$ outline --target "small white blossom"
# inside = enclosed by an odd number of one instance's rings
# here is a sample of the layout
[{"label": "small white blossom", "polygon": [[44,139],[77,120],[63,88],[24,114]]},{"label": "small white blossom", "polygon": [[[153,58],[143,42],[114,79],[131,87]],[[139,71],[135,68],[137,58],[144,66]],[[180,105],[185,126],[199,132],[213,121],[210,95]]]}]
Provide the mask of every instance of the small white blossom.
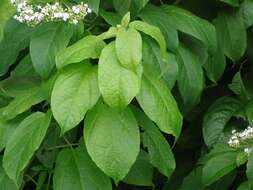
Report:
[{"label": "small white blossom", "polygon": [[16,8],[17,13],[14,17],[14,19],[18,20],[18,21],[23,23],[23,22],[30,26],[34,26],[39,24],[43,22],[48,22],[63,21],[71,23],[76,24],[81,20],[89,13],[92,11],[88,8],[88,5],[82,2],[79,4],[71,7],[67,7],[67,8],[62,6],[57,2],[53,4],[48,3],[44,6],[38,5],[33,5],[29,4],[25,1],[21,0],[11,0],[11,2]]}]

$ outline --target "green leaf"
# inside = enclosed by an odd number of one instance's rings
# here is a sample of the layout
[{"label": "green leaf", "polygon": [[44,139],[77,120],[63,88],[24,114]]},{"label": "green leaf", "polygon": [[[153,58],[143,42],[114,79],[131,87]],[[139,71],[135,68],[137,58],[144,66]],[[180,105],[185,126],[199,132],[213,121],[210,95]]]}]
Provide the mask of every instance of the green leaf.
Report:
[{"label": "green leaf", "polygon": [[56,64],[57,68],[61,68],[65,66],[73,63],[77,63],[90,58],[95,59],[99,57],[103,48],[104,48],[105,44],[103,41],[95,36],[86,36],[74,44],[70,46],[59,51],[56,56]]},{"label": "green leaf", "polygon": [[229,11],[224,11],[219,13],[218,16],[214,21],[214,23],[216,27],[218,40],[221,46],[222,51],[224,51],[225,55],[230,58],[234,62],[238,60],[243,56],[246,49],[247,43],[247,38],[246,29],[244,25],[242,17],[237,10],[231,10]]},{"label": "green leaf", "polygon": [[251,125],[252,123],[253,125],[253,101],[252,100],[248,102],[248,105],[247,103],[245,110],[246,108],[246,114],[247,118]]},{"label": "green leaf", "polygon": [[79,190],[88,190],[92,189],[97,190],[103,189],[104,190],[110,190],[112,189],[110,180],[93,162],[89,156],[84,146],[74,149],[71,148],[67,149],[63,149],[59,154],[56,161],[56,166],[54,176],[53,178],[54,190],[68,190],[72,189]]},{"label": "green leaf", "polygon": [[234,92],[237,95],[242,97],[243,98],[247,100],[250,99],[250,95],[247,90],[242,79],[240,71],[238,72],[234,75],[231,85],[230,83],[229,86],[230,90]]},{"label": "green leaf", "polygon": [[104,20],[109,24],[113,26],[116,26],[120,24],[121,22],[122,16],[121,16],[118,14],[113,12],[109,12],[102,9],[100,11],[100,16],[103,17]]},{"label": "green leaf", "polygon": [[27,114],[23,114],[9,121],[0,121],[0,151],[2,151],[5,147],[9,139],[12,135],[18,126],[19,124],[24,118]]},{"label": "green leaf", "polygon": [[243,18],[244,22],[244,23],[246,27],[247,28],[253,25],[253,1],[249,0],[245,0],[241,5],[240,8],[240,12]]},{"label": "green leaf", "polygon": [[169,144],[168,143],[162,134],[154,124],[149,120],[145,114],[138,109],[137,109],[133,107],[134,113],[137,119],[139,124],[144,130],[143,139],[143,143],[145,147],[147,147],[150,159],[151,164],[157,168],[160,172],[169,178],[175,169],[176,168],[176,164],[175,159]]},{"label": "green leaf", "polygon": [[153,179],[153,168],[149,161],[149,157],[147,153],[144,151],[140,151],[140,153],[136,161],[132,167],[130,171],[127,175],[123,180],[124,183],[141,186],[153,186],[152,177]]},{"label": "green leaf", "polygon": [[[166,40],[166,41],[165,45],[160,44],[161,47],[161,45],[166,48],[166,44],[167,42],[168,49],[175,52],[179,45],[178,33],[175,27],[174,28],[175,23],[169,19],[168,15],[163,11],[163,9],[150,5],[148,5],[140,12],[139,17],[149,24],[156,26],[161,30]],[[142,28],[143,32],[146,30],[148,30],[146,26],[143,26]],[[160,49],[164,50],[163,48]]]},{"label": "green leaf", "polygon": [[18,21],[13,20],[9,20],[6,24],[4,31],[4,38],[0,43],[0,75],[2,75],[6,73],[10,65],[14,64],[21,50],[25,49],[29,44],[29,40],[33,29],[26,26],[26,25],[16,22]]},{"label": "green leaf", "polygon": [[236,168],[236,160],[237,152],[229,152],[221,154],[220,154],[213,157],[209,159],[205,165],[204,164],[203,170],[202,181],[205,186],[209,185],[215,182],[222,177],[229,173]]},{"label": "green leaf", "polygon": [[54,117],[60,125],[62,134],[78,125],[85,115],[87,111],[93,107],[96,103],[100,95],[98,87],[97,76],[97,67],[86,64],[79,63],[79,64],[70,65],[62,70],[59,75],[55,83],[52,93],[51,102],[52,110]]},{"label": "green leaf", "polygon": [[220,79],[223,74],[225,70],[226,64],[226,59],[220,47],[221,46],[218,46],[216,52],[212,55],[208,56],[207,62],[203,65],[206,71],[206,73],[208,77],[211,81],[216,82]]},{"label": "green leaf", "polygon": [[143,39],[143,65],[145,66],[146,64],[151,65],[152,68],[157,71],[158,75],[162,77],[166,82],[170,89],[172,89],[177,79],[178,75],[178,66],[175,55],[171,53],[166,53],[166,61],[163,61],[159,47],[155,42],[155,41],[145,36]]},{"label": "green leaf", "polygon": [[194,169],[190,172],[190,174],[185,177],[181,185],[179,190],[203,190],[204,188],[202,184],[202,178],[201,180],[202,172],[202,168],[200,167],[198,167]]},{"label": "green leaf", "polygon": [[115,43],[111,43],[104,48],[102,52],[99,60],[98,73],[99,88],[105,102],[110,106],[114,108],[122,109],[126,107],[132,100],[136,96],[140,89],[142,69],[141,65],[139,65],[136,72],[127,69],[121,65],[117,57],[115,47]]},{"label": "green leaf", "polygon": [[87,116],[85,120],[84,135],[87,148],[88,152],[92,159],[96,164],[104,173],[113,178],[116,183],[123,179],[127,174],[134,163],[139,153],[140,149],[140,138],[138,126],[133,114],[129,108],[124,109],[122,112],[117,112],[113,109],[107,106],[100,102],[94,109],[87,114]]},{"label": "green leaf", "polygon": [[218,141],[221,136],[223,132],[223,130],[228,122],[238,109],[240,108],[241,104],[239,101],[233,98],[229,97],[222,97],[214,102],[208,110],[206,114],[205,115],[203,123],[203,134],[204,140],[207,146],[212,146]]},{"label": "green leaf", "polygon": [[175,100],[170,91],[162,80],[160,80],[149,68],[145,68],[143,77],[142,78],[142,82],[141,89],[137,97],[138,102],[144,111],[151,120],[155,122],[162,131],[166,133],[171,134],[178,138],[180,134],[182,125],[182,117]]},{"label": "green leaf", "polygon": [[8,105],[0,109],[0,120],[4,121],[9,120],[14,118],[18,115],[30,109],[30,107],[43,101],[45,98],[44,94],[43,94],[40,85],[39,87],[33,88],[25,91],[16,96],[15,97]]},{"label": "green leaf", "polygon": [[194,15],[190,12],[186,10],[173,6],[166,5],[161,8],[167,13],[167,18],[170,19],[173,24],[173,27],[180,31],[190,35],[198,39],[204,43],[208,48],[210,53],[212,54],[216,52],[217,44],[215,27],[210,23],[208,21]]},{"label": "green leaf", "polygon": [[239,0],[219,0],[233,7],[238,7],[239,5]]},{"label": "green leaf", "polygon": [[51,119],[51,113],[49,112],[46,114],[40,112],[36,112],[23,120],[10,138],[8,142],[4,153],[3,162],[3,166],[6,172],[11,179],[17,184],[19,177],[31,159],[34,153],[39,147],[45,135],[50,123]]},{"label": "green leaf", "polygon": [[33,63],[33,65],[37,73],[44,78],[48,78],[55,66],[55,57],[56,55],[59,51],[67,46],[71,38],[73,33],[73,29],[71,25],[70,24],[58,23],[49,23],[38,26],[34,32],[31,38],[30,49],[31,58]]},{"label": "green leaf", "polygon": [[199,103],[201,94],[203,89],[204,83],[203,71],[201,65],[200,61],[197,56],[197,55],[192,52],[191,49],[187,48],[185,45],[181,44],[178,50],[177,63],[178,61],[179,66],[178,85],[179,91],[184,101],[184,103],[188,108],[189,109],[198,103]]},{"label": "green leaf", "polygon": [[237,190],[252,190],[252,188],[249,181],[244,181],[246,182],[241,183],[239,187],[238,186]]},{"label": "green leaf", "polygon": [[15,183],[9,178],[4,169],[2,166],[2,157],[0,157],[1,161],[0,159],[0,189],[5,190],[16,190],[20,189],[17,187],[20,185],[15,185]]},{"label": "green leaf", "polygon": [[121,1],[117,0],[112,0],[113,2],[114,7],[117,12],[121,15],[123,16],[124,15],[128,12],[129,9],[131,4],[131,0],[119,0]]},{"label": "green leaf", "polygon": [[132,15],[135,15],[139,13],[146,5],[149,1],[150,0],[132,0],[131,2],[130,13],[131,11]]},{"label": "green leaf", "polygon": [[161,51],[161,55],[163,59],[166,59],[166,43],[162,33],[161,33],[160,29],[154,26],[150,25],[147,23],[140,21],[135,21],[130,23],[130,27],[135,28],[135,29],[140,31],[150,36],[154,39],[156,40],[160,47]]},{"label": "green leaf", "polygon": [[115,44],[117,56],[121,64],[125,67],[129,69],[133,69],[141,62],[142,58],[142,39],[140,34],[139,33],[139,32],[132,28],[128,28],[128,29],[121,28],[118,32],[116,37],[116,41]]},{"label": "green leaf", "polygon": [[1,0],[0,9],[0,42],[1,42],[4,36],[4,29],[7,22],[10,18],[14,12],[14,10],[13,5],[12,7],[9,0]]}]

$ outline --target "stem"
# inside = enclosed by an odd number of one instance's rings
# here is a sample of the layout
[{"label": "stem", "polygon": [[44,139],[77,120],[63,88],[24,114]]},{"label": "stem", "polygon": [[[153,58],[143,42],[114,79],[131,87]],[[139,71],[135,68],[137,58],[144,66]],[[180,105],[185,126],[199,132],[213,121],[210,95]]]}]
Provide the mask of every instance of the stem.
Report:
[{"label": "stem", "polygon": [[55,147],[44,148],[47,150],[52,150],[61,148],[65,148],[71,146],[77,146],[81,144],[79,143],[71,143],[73,144],[69,144],[54,146]]},{"label": "stem", "polygon": [[25,178],[26,177],[31,181],[37,186],[38,184],[32,177],[27,174],[25,174]]}]

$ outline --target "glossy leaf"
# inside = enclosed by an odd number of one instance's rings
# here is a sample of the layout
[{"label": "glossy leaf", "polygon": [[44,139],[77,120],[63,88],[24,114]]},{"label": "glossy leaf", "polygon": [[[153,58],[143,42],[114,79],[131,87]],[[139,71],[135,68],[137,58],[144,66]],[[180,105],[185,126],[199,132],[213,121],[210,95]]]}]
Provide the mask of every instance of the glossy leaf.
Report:
[{"label": "glossy leaf", "polygon": [[136,108],[133,109],[133,110],[140,126],[144,129],[143,140],[144,146],[147,147],[151,164],[157,168],[162,174],[168,177],[170,177],[176,167],[176,164],[175,159],[169,144],[168,143],[162,134],[154,124],[149,120],[146,115]]},{"label": "glossy leaf", "polygon": [[74,44],[70,46],[59,51],[56,56],[56,64],[57,68],[61,68],[69,64],[76,63],[80,62],[86,59],[91,59],[89,58],[95,59],[99,57],[101,52],[105,45],[105,43],[100,39],[94,36],[86,36]]},{"label": "glossy leaf", "polygon": [[225,127],[227,123],[235,113],[240,107],[241,105],[239,101],[233,98],[229,97],[225,97],[217,100],[215,102],[208,110],[204,118],[203,125],[203,135],[206,145],[210,147],[214,145],[219,139],[222,134]]},{"label": "glossy leaf", "polygon": [[39,147],[45,135],[50,123],[51,118],[51,114],[50,112],[46,114],[40,112],[36,112],[23,120],[10,138],[6,146],[3,159],[3,166],[5,170],[9,177],[17,183],[22,171],[23,171],[28,164],[32,157],[34,153]]},{"label": "glossy leaf", "polygon": [[127,174],[134,163],[139,153],[140,149],[140,140],[139,131],[137,123],[133,114],[129,108],[124,109],[122,112],[118,112],[104,104],[100,103],[91,111],[87,115],[86,120],[85,118],[84,136],[88,152],[92,159],[96,164],[104,173],[113,178],[116,183],[123,179]]},{"label": "glossy leaf", "polygon": [[132,100],[136,96],[140,89],[141,77],[142,69],[140,64],[136,72],[127,69],[121,65],[117,57],[115,49],[115,43],[111,43],[103,49],[101,56],[99,60],[98,73],[99,88],[105,102],[110,106],[114,108],[121,109],[125,108]]},{"label": "glossy leaf", "polygon": [[100,95],[98,87],[97,76],[97,67],[87,64],[83,64],[81,63],[68,66],[61,71],[54,85],[52,93],[51,102],[52,110],[54,117],[60,125],[62,134],[78,125],[85,115],[87,111],[93,107],[96,103]]},{"label": "glossy leaf", "polygon": [[81,147],[74,149],[69,148],[67,149],[63,149],[59,154],[56,161],[56,165],[55,172],[53,180],[54,184],[54,190],[68,190],[73,189],[84,190],[88,190],[92,189],[97,190],[103,189],[106,190],[110,190],[112,189],[110,180],[93,162],[86,151],[85,147]]},{"label": "glossy leaf", "polygon": [[147,68],[144,72],[142,79],[141,89],[137,97],[138,102],[148,117],[157,124],[160,129],[161,130],[166,133],[171,134],[178,138],[180,134],[182,125],[182,117],[175,100],[170,91],[164,83],[163,81],[156,77],[152,71]]},{"label": "glossy leaf", "polygon": [[73,33],[73,29],[71,25],[67,25],[63,23],[48,23],[37,27],[31,38],[30,49],[31,58],[33,63],[33,65],[37,73],[44,78],[48,78],[55,66],[55,57],[56,55],[59,51],[67,46],[70,40]]}]

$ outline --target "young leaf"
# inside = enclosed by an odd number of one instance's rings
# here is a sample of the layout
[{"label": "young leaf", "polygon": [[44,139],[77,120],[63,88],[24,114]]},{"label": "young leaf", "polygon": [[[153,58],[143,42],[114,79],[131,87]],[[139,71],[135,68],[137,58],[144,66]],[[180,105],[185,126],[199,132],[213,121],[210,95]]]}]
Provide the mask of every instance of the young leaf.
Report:
[{"label": "young leaf", "polygon": [[137,108],[133,107],[133,110],[140,126],[144,129],[143,139],[143,143],[145,147],[147,147],[150,159],[151,164],[157,168],[161,173],[169,178],[175,169],[176,167],[175,159],[170,147],[170,146],[162,134],[154,124],[146,117],[144,113],[137,109]]},{"label": "young leaf", "polygon": [[129,69],[133,69],[139,64],[140,64],[142,57],[142,39],[140,34],[139,33],[139,32],[132,28],[124,29],[126,28],[120,28],[118,32],[116,37],[116,41],[115,44],[117,56],[121,64],[125,67]]},{"label": "young leaf", "polygon": [[156,123],[161,130],[166,133],[171,134],[178,138],[180,134],[182,125],[182,117],[175,100],[170,91],[164,83],[164,82],[157,77],[155,75],[149,68],[145,68],[143,77],[142,78],[142,82],[141,89],[138,95],[137,94],[137,99],[140,105],[149,118]]},{"label": "young leaf", "polygon": [[99,60],[98,73],[99,88],[105,102],[110,106],[114,108],[122,109],[126,107],[132,100],[136,96],[140,89],[142,69],[141,65],[138,66],[136,72],[127,69],[121,65],[117,57],[115,49],[115,43],[111,43],[104,48],[102,52]]},{"label": "young leaf", "polygon": [[18,56],[21,50],[25,49],[29,44],[30,37],[33,30],[33,29],[28,27],[25,25],[18,22],[14,20],[9,20],[6,24],[4,31],[4,38],[0,43],[0,75],[2,75],[6,73],[10,65],[14,64],[16,59]]},{"label": "young leaf", "polygon": [[65,133],[76,126],[84,117],[87,111],[93,107],[96,103],[100,95],[98,87],[97,76],[97,67],[86,64],[80,63],[78,64],[70,65],[62,70],[59,75],[55,83],[52,93],[51,102],[52,110],[54,117],[60,125],[61,129],[61,134]]},{"label": "young leaf", "polygon": [[110,180],[94,163],[89,156],[84,146],[74,149],[71,148],[67,149],[63,149],[59,154],[56,161],[56,166],[53,181],[54,186],[54,190],[71,190],[69,189],[78,190],[88,190],[92,189],[97,190],[103,189],[104,190],[110,190],[112,189]]},{"label": "young leaf", "polygon": [[234,10],[229,10],[231,11],[226,11],[220,12],[218,16],[214,21],[215,27],[216,25],[217,35],[218,41],[220,42],[221,48],[224,52],[226,56],[230,58],[234,62],[240,59],[243,55],[246,49],[247,43],[247,38],[246,29],[244,25],[243,20],[241,16],[238,11]]},{"label": "young leaf", "polygon": [[23,171],[31,159],[34,153],[39,147],[45,135],[50,123],[51,119],[51,113],[49,112],[46,114],[39,112],[37,112],[32,114],[23,120],[10,138],[6,146],[3,159],[3,166],[6,172],[11,179],[17,184],[17,183],[22,171]]},{"label": "young leaf", "polygon": [[133,114],[129,108],[124,109],[122,112],[117,112],[113,109],[101,103],[89,112],[85,120],[84,133],[85,140],[88,152],[92,159],[96,164],[104,173],[113,178],[116,183],[123,179],[127,174],[134,163],[139,153],[140,149],[140,138],[138,126]]},{"label": "young leaf", "polygon": [[166,55],[166,43],[162,33],[161,33],[160,29],[154,26],[150,25],[147,23],[140,21],[134,21],[130,23],[130,27],[135,28],[135,29],[140,31],[150,36],[154,39],[156,40],[160,47],[161,51],[162,58],[165,59]]},{"label": "young leaf", "polygon": [[[140,12],[139,17],[145,21],[146,22],[159,28],[167,41],[163,46],[164,41],[159,43],[160,40],[157,40],[157,39],[161,38],[159,33],[161,32],[153,27],[151,28],[147,26],[149,25],[140,24],[139,21],[134,21],[132,25],[137,25],[143,32],[148,34],[149,35],[147,32],[151,30],[153,34],[152,33],[152,37],[156,39],[158,42],[160,45],[163,52],[164,50],[164,46],[166,50],[166,44],[167,43],[168,49],[174,52],[178,48],[179,44],[178,33],[175,27],[174,28],[175,23],[172,22],[169,18],[167,14],[160,8],[150,5],[148,5]],[[138,28],[135,29],[139,30]],[[158,31],[159,31],[159,32],[155,32]]]},{"label": "young leaf", "polygon": [[140,151],[140,153],[136,161],[132,167],[130,171],[127,175],[123,180],[125,183],[134,185],[143,186],[153,186],[152,177],[153,179],[153,168],[149,161],[149,157],[147,153],[144,151]]},{"label": "young leaf", "polygon": [[210,107],[205,115],[203,123],[203,134],[204,140],[207,146],[211,147],[212,146],[217,142],[222,134],[226,124],[238,109],[240,108],[241,104],[238,100],[235,99],[230,97],[224,97],[215,101],[215,103]]},{"label": "young leaf", "polygon": [[188,109],[189,109],[193,106],[199,103],[201,94],[203,89],[204,83],[203,71],[201,65],[201,64],[197,56],[189,49],[185,46],[186,45],[181,44],[178,50],[178,54],[177,59],[179,66],[178,85],[179,91],[184,101],[184,104],[187,105]]},{"label": "young leaf", "polygon": [[105,43],[100,39],[95,36],[86,36],[74,44],[70,46],[59,51],[56,56],[56,64],[57,68],[61,68],[69,64],[81,62],[82,61],[90,58],[95,59],[99,57],[101,52],[105,45]]},{"label": "young leaf", "polygon": [[33,63],[33,65],[37,73],[44,78],[48,78],[55,66],[55,57],[56,55],[59,51],[67,46],[71,38],[73,33],[73,29],[71,25],[62,23],[46,23],[48,24],[44,24],[37,27],[31,38],[30,49],[31,58]]}]

